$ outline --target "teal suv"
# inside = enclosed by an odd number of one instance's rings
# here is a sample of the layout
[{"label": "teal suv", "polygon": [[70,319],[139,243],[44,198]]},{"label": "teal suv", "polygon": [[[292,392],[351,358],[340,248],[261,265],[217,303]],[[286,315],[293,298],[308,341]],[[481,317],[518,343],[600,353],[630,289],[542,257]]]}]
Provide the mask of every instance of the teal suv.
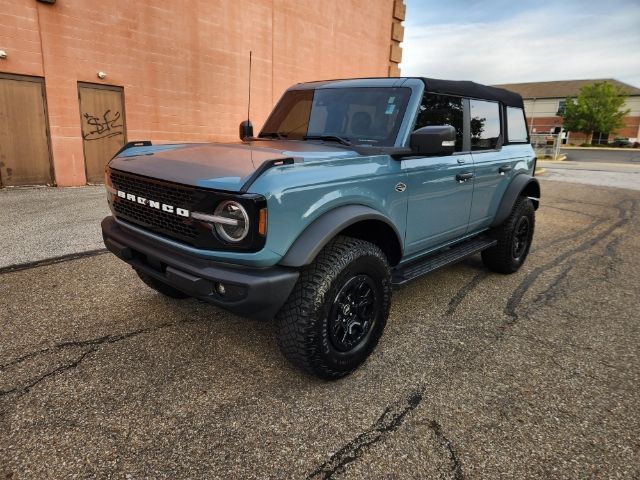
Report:
[{"label": "teal suv", "polygon": [[373,78],[313,82],[295,85],[286,91],[256,137],[248,120],[240,124],[241,142],[229,143],[152,145],[150,141],[130,142],[107,164],[106,183],[111,214],[101,222],[106,248],[133,267],[145,284],[165,295],[176,298],[196,297],[246,317],[275,320],[279,345],[285,356],[304,371],[328,379],[340,378],[359,366],[372,353],[382,334],[389,314],[393,288],[478,252],[487,268],[504,274],[515,272],[524,263],[531,245],[540,190],[521,97],[515,93],[470,82],[419,78]]}]

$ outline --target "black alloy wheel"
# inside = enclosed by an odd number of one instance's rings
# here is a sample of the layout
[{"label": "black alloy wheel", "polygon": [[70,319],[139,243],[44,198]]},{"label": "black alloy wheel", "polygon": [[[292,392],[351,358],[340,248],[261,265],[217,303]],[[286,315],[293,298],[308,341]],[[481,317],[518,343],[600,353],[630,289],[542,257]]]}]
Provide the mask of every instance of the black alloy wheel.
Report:
[{"label": "black alloy wheel", "polygon": [[340,352],[348,352],[358,347],[373,326],[381,308],[381,300],[377,294],[373,279],[365,274],[360,274],[349,279],[341,288],[335,298],[330,312],[328,324],[329,336],[333,347]]},{"label": "black alloy wheel", "polygon": [[514,230],[514,234],[512,255],[514,260],[519,260],[528,248],[529,244],[530,222],[528,216],[522,216],[518,221]]}]

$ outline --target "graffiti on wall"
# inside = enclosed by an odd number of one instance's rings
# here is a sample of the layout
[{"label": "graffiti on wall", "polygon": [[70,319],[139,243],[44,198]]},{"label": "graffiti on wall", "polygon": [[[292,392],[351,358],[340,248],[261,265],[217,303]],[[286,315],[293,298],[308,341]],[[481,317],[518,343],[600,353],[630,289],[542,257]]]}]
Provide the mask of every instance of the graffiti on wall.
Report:
[{"label": "graffiti on wall", "polygon": [[92,115],[88,113],[84,113],[83,116],[91,130],[87,133],[83,133],[83,139],[89,141],[97,140],[116,136],[123,135],[123,125],[121,121],[121,116],[120,112],[112,113],[110,108],[103,113],[101,118]]}]

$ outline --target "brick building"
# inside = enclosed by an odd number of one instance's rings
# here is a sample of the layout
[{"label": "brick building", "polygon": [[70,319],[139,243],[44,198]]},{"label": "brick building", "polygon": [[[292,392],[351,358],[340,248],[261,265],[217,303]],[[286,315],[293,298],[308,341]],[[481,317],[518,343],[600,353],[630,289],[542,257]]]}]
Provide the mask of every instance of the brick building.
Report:
[{"label": "brick building", "polygon": [[246,118],[249,50],[253,52],[251,119],[258,130],[285,87],[297,82],[330,78],[399,75],[405,8],[403,0],[185,0],[170,2],[111,0],[0,0],[0,186],[35,184],[70,186],[101,181],[105,162],[125,141],[147,139],[157,142],[186,141],[237,141],[239,122]]},{"label": "brick building", "polygon": [[[529,127],[532,133],[548,133],[556,128],[562,126],[562,118],[558,114],[564,107],[565,102],[567,97],[576,97],[583,86],[597,82],[607,82],[620,88],[627,96],[624,109],[630,109],[630,113],[625,118],[625,126],[616,132],[597,132],[593,139],[601,138],[603,143],[616,137],[628,138],[632,141],[640,141],[640,89],[614,79],[600,79],[598,80],[577,80],[538,82],[495,85],[519,93],[523,98]],[[577,132],[570,132],[570,142],[575,143],[585,142],[586,138],[584,134]]]}]

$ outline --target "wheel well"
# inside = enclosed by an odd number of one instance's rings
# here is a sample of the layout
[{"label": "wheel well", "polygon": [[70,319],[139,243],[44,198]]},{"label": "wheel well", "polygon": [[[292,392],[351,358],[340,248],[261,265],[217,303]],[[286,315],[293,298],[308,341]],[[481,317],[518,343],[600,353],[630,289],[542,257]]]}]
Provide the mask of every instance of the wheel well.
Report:
[{"label": "wheel well", "polygon": [[534,181],[530,181],[524,188],[521,193],[522,196],[529,197],[531,198],[535,209],[537,209],[539,205],[540,192],[540,188],[538,183]]},{"label": "wheel well", "polygon": [[360,239],[377,245],[383,252],[386,256],[390,265],[394,266],[398,264],[402,255],[402,248],[397,235],[393,228],[384,222],[377,220],[363,220],[349,226],[338,234]]}]

